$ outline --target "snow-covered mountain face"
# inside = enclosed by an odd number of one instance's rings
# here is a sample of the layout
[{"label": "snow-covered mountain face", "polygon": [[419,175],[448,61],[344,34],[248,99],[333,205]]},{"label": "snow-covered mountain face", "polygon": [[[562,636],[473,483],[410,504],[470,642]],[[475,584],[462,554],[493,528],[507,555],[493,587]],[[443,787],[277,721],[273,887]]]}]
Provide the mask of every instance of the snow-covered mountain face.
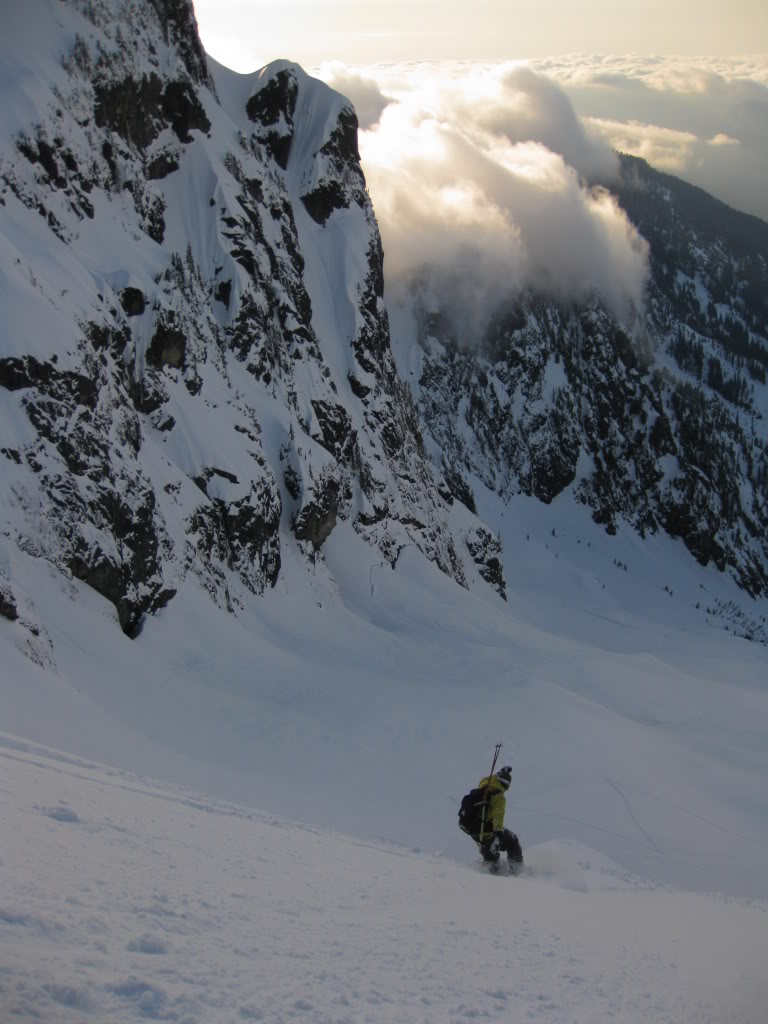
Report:
[{"label": "snow-covered mountain face", "polygon": [[702,191],[652,169],[642,161],[623,156],[618,200],[649,245],[649,275],[645,307],[618,317],[598,295],[582,303],[554,302],[541,293],[510,294],[508,303],[490,312],[481,337],[469,337],[451,307],[446,281],[428,270],[406,291],[398,288],[398,362],[415,386],[419,408],[452,493],[474,510],[473,480],[478,480],[505,500],[520,492],[548,503],[561,493],[587,505],[609,534],[626,527],[645,535],[662,531],[681,539],[698,562],[729,572],[750,595],[764,594],[768,586],[768,304],[768,226],[755,218],[734,212]]},{"label": "snow-covered mountain face", "polygon": [[[647,310],[622,324],[597,299],[571,309],[527,292],[493,315],[480,344],[467,345],[452,315],[426,294],[428,277],[414,281],[410,317],[399,315],[392,348],[384,295],[383,252],[358,155],[355,112],[341,96],[283,61],[250,76],[239,76],[205,59],[189,4],[160,0],[132,4],[36,1],[12,6],[2,45],[6,79],[2,119],[2,294],[6,319],[1,364],[4,554],[0,579],[3,615],[40,630],[13,565],[16,551],[45,558],[67,577],[82,580],[113,603],[123,632],[135,636],[145,615],[165,606],[186,582],[197,582],[219,606],[235,611],[276,584],[286,543],[301,548],[309,571],[336,523],[348,520],[390,566],[410,544],[460,585],[505,589],[500,542],[474,514],[479,481],[505,501],[520,491],[547,503],[564,491],[590,506],[599,524],[681,536],[698,561],[729,570],[751,595],[767,589],[768,468],[765,425],[766,310],[763,226],[718,208],[721,224],[700,226],[695,211],[645,167],[628,162],[622,201],[651,241],[653,271]],[[456,513],[454,497],[472,514]]]},{"label": "snow-covered mountain face", "polygon": [[[310,566],[338,520],[349,520],[390,564],[409,543],[465,586],[464,558],[444,517],[448,506],[424,453],[415,407],[394,366],[383,299],[382,249],[357,152],[355,113],[342,97],[285,62],[242,77],[206,61],[189,3],[158,0],[127,4],[39,0],[14,6],[4,32],[3,152],[0,169],[4,324],[1,366],[3,475],[2,504],[5,566],[19,548],[49,560],[63,573],[84,581],[114,603],[123,631],[135,636],[143,616],[167,604],[185,581],[196,579],[216,603],[233,611],[276,583],[284,544],[300,545]],[[25,595],[6,568],[2,588],[5,613],[25,620]]]}]

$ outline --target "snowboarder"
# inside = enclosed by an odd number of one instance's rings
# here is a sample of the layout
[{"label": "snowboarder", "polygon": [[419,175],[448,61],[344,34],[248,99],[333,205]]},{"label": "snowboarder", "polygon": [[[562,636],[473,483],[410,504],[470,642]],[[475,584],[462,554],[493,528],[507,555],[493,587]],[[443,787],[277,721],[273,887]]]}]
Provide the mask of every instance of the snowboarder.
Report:
[{"label": "snowboarder", "polygon": [[496,773],[482,779],[478,786],[463,798],[459,815],[459,827],[477,843],[484,862],[489,864],[491,871],[498,871],[501,853],[506,853],[510,874],[519,874],[523,864],[522,850],[517,836],[504,826],[506,803],[505,794],[511,782],[512,768],[505,765]]}]

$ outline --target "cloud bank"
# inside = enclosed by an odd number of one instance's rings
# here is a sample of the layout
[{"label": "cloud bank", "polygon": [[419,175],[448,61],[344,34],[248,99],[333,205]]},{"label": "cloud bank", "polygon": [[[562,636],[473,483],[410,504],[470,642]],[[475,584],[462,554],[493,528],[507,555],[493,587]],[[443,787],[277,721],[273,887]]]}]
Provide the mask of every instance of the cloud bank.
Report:
[{"label": "cloud bank", "polygon": [[460,73],[421,66],[353,73],[337,65],[323,70],[323,77],[350,98],[362,112],[359,150],[383,237],[388,288],[405,275],[425,267],[431,268],[432,281],[474,334],[499,302],[530,286],[564,300],[580,300],[596,292],[621,317],[641,305],[647,269],[645,246],[605,188],[587,186],[586,181],[610,182],[619,171],[616,156],[598,134],[586,130],[561,86],[526,66],[464,67]]},{"label": "cloud bank", "polygon": [[669,171],[710,192],[733,207],[768,220],[768,191],[765,172],[768,165],[768,58],[661,58],[577,57],[533,62],[531,66],[556,82],[570,98],[588,134],[615,148],[643,157],[659,169]]}]

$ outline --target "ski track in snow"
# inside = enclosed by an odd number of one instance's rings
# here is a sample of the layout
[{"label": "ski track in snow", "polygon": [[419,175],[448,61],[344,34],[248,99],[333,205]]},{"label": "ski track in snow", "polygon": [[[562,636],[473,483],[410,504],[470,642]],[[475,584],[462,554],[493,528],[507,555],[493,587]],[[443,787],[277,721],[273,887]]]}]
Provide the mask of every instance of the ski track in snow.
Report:
[{"label": "ski track in snow", "polygon": [[630,801],[626,794],[611,778],[605,780],[610,787],[616,792],[626,807],[627,813],[634,824],[645,839],[648,845],[655,853],[660,854],[664,852],[656,842],[653,837],[643,826],[637,818],[634,812]]},{"label": "ski track in snow", "polygon": [[534,1021],[543,1024],[673,1022],[677,1024],[764,1024],[768,993],[763,975],[768,921],[768,903],[662,888],[638,878],[578,842],[550,842],[526,851],[529,874],[519,879],[492,878],[473,866],[397,847],[358,841],[152,781],[0,735],[2,845],[0,849],[0,1021],[86,1022],[177,1021],[189,1024],[247,1021],[337,1024],[396,1022]]}]

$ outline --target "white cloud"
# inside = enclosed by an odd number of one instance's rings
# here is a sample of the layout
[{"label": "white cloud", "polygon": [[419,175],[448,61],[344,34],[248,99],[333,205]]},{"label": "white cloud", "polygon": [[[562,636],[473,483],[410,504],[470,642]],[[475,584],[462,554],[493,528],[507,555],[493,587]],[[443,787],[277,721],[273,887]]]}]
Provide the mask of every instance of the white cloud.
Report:
[{"label": "white cloud", "polygon": [[[617,173],[617,158],[602,139],[586,132],[562,88],[526,67],[503,65],[492,68],[418,68],[371,69],[353,73],[337,67],[327,70],[327,78],[354,100],[361,84],[374,99],[374,114],[364,119],[372,127],[360,133],[360,148],[367,180],[383,236],[388,287],[404,272],[431,265],[434,283],[468,329],[476,332],[495,305],[529,284],[544,288],[564,299],[579,299],[596,290],[620,314],[641,303],[646,273],[646,248],[609,194],[585,185],[585,178],[609,180]],[[379,89],[369,86],[375,75]]]},{"label": "white cloud", "polygon": [[598,143],[587,135],[566,94],[554,81],[523,66],[513,66],[496,72],[500,85],[500,93],[496,103],[487,110],[479,112],[479,122],[490,130],[502,134],[511,142],[538,141],[554,152],[559,154],[585,178],[607,180],[617,174],[616,156],[605,145]]},{"label": "white cloud", "polygon": [[632,120],[624,122],[597,118],[585,118],[585,123],[592,134],[601,138],[615,150],[641,157],[658,169],[680,174],[692,160],[698,138],[693,134]]},{"label": "white cloud", "polygon": [[644,157],[652,165],[685,178],[736,207],[768,218],[768,191],[764,184],[768,155],[768,58],[759,58],[579,57],[513,63],[421,62],[350,69],[336,64],[322,75],[359,105],[361,116],[360,146],[364,167],[384,239],[388,286],[404,271],[431,264],[435,281],[474,325],[492,303],[527,285],[545,286],[564,298],[578,298],[594,288],[618,310],[641,302],[646,272],[645,246],[611,198],[585,181],[609,183],[616,172],[615,149]]},{"label": "white cloud", "polygon": [[361,130],[365,130],[375,125],[392,99],[384,95],[375,79],[349,69],[338,61],[321,65],[319,76],[333,88],[348,98],[354,105]]},{"label": "white cloud", "polygon": [[709,140],[707,144],[713,146],[727,146],[740,145],[739,140],[731,137],[724,133],[719,133]]}]

